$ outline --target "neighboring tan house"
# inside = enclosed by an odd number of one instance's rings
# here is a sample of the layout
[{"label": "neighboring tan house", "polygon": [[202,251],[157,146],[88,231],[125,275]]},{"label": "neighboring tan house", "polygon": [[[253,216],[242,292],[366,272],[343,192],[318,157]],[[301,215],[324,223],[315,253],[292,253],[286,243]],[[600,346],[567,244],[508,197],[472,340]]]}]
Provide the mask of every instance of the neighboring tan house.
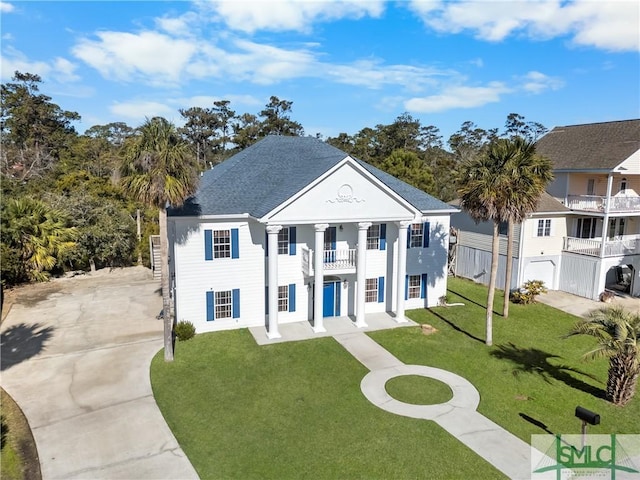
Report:
[{"label": "neighboring tan house", "polygon": [[[551,289],[564,291],[596,300],[605,289],[640,297],[640,120],[621,121],[561,127],[556,127],[537,142],[536,152],[550,159],[554,166],[554,179],[540,203],[536,212],[515,229],[514,266],[511,288],[516,288],[531,279],[541,279]],[[459,230],[455,263],[457,274],[488,284],[491,244],[491,230],[488,224],[475,225],[465,213],[452,215],[452,226]],[[499,287],[504,289],[504,267],[506,248],[506,238],[501,238]]]},{"label": "neighboring tan house", "polygon": [[434,306],[447,290],[447,252],[450,216],[456,209],[318,139],[307,137],[269,136],[203,174],[198,191],[181,209],[169,209],[168,225],[170,264],[176,321],[190,320],[199,332],[258,326],[264,326],[270,339],[279,337],[278,325],[293,322],[310,322],[316,332],[324,332],[323,317],[341,317],[359,327],[366,326],[368,313],[392,312],[397,322],[405,321],[404,309]]}]

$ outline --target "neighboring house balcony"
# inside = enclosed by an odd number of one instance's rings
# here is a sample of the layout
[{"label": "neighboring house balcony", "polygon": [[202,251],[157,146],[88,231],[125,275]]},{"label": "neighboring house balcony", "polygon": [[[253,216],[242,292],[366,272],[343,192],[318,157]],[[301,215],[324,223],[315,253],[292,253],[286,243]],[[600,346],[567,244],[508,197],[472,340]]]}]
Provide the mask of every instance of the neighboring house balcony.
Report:
[{"label": "neighboring house balcony", "polygon": [[605,212],[608,201],[609,203],[609,213],[620,212],[627,212],[636,213],[640,212],[640,196],[626,196],[610,197],[608,200],[606,196],[588,195],[569,195],[567,198],[567,207],[573,210],[578,210],[600,212]]},{"label": "neighboring house balcony", "polygon": [[[605,240],[603,257],[610,257],[640,254],[640,235],[624,235],[613,239]],[[569,252],[598,257],[601,257],[602,249],[602,238],[586,238],[564,237],[564,241],[563,250]]]},{"label": "neighboring house balcony", "polygon": [[[347,274],[356,272],[356,265],[357,249],[338,249],[336,250],[327,250],[323,251],[324,270],[335,274]],[[307,276],[314,276],[314,251],[306,247],[302,247],[302,265],[303,273]]]}]

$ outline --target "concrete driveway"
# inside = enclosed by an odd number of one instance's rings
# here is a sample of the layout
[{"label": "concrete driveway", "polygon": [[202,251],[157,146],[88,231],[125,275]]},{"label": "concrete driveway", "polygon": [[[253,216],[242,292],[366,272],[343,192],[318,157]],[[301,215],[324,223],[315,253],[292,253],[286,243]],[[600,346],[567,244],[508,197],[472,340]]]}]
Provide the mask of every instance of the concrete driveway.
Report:
[{"label": "concrete driveway", "polygon": [[149,269],[134,267],[110,272],[106,270],[26,288],[19,293],[1,328],[1,384],[22,408],[30,424],[37,447],[44,479],[186,479],[198,477],[164,420],[153,398],[149,375],[150,360],[162,347],[162,321],[155,319],[162,306],[158,281],[152,281]]}]

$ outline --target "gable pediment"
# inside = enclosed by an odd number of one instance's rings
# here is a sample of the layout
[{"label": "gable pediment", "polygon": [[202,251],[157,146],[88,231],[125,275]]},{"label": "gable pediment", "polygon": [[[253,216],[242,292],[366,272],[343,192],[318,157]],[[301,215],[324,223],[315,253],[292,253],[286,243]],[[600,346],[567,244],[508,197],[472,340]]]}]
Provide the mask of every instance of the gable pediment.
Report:
[{"label": "gable pediment", "polygon": [[420,214],[417,210],[350,159],[346,159],[325,175],[267,214],[263,220],[288,224],[296,223],[343,222],[363,220],[373,220],[410,219]]}]

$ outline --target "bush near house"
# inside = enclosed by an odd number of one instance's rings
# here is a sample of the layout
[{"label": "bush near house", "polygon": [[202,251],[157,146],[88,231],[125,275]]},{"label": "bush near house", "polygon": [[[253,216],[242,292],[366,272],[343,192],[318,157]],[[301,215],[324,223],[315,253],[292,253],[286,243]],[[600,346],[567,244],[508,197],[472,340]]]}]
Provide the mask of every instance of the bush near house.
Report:
[{"label": "bush near house", "polygon": [[516,290],[511,293],[511,301],[515,303],[524,304],[528,304],[535,303],[537,295],[548,292],[542,280],[531,280],[524,283],[524,284],[520,289]]}]

